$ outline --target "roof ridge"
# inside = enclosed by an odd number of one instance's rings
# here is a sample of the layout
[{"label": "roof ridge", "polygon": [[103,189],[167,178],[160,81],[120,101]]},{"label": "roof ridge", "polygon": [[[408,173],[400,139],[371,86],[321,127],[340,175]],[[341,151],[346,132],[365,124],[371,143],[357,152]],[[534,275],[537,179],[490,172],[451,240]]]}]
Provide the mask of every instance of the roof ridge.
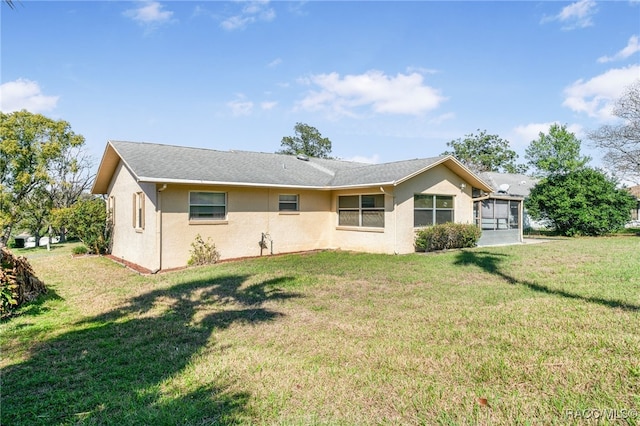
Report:
[{"label": "roof ridge", "polygon": [[201,150],[218,152],[222,153],[229,152],[233,151],[227,151],[211,148],[198,147],[169,144],[153,142],[143,141],[134,141],[114,140],[110,140],[107,142],[112,143],[121,143],[139,145],[149,145],[165,147],[172,148],[176,148],[194,150]]},{"label": "roof ridge", "polygon": [[[276,152],[269,152],[235,149],[224,150],[205,147],[198,147],[161,143],[145,141],[110,140],[107,142],[116,144],[120,143],[140,145],[148,145],[193,150],[200,150],[212,152],[227,153],[250,154],[257,154],[292,158],[296,158],[296,154],[288,154]],[[370,164],[336,158],[325,158],[309,156],[310,159],[331,162],[346,163],[365,166]]]}]

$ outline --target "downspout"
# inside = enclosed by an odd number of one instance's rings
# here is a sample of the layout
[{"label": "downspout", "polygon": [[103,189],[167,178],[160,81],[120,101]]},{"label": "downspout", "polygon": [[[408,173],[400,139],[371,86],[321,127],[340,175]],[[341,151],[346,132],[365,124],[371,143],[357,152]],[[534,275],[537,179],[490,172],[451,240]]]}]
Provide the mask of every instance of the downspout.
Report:
[{"label": "downspout", "polygon": [[162,205],[162,197],[161,193],[167,188],[167,184],[163,184],[160,188],[157,189],[156,208],[156,243],[158,254],[158,268],[151,273],[155,273],[159,272],[162,268]]},{"label": "downspout", "polygon": [[394,254],[398,254],[397,243],[397,211],[396,198],[394,194],[395,193],[387,193],[381,185],[380,190],[384,195],[391,196],[393,201],[394,231]]},{"label": "downspout", "polygon": [[518,223],[520,242],[523,243],[524,241],[523,233],[524,217],[524,199],[521,199],[519,203],[519,225]]}]

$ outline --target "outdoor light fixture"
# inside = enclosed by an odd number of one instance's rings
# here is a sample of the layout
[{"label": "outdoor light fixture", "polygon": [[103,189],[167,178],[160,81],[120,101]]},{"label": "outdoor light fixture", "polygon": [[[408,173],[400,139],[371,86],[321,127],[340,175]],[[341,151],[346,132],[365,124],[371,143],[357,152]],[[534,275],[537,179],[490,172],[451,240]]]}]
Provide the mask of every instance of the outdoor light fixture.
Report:
[{"label": "outdoor light fixture", "polygon": [[464,191],[465,187],[466,189],[466,185],[463,181],[463,183],[460,183],[460,186],[459,184],[461,191]]}]

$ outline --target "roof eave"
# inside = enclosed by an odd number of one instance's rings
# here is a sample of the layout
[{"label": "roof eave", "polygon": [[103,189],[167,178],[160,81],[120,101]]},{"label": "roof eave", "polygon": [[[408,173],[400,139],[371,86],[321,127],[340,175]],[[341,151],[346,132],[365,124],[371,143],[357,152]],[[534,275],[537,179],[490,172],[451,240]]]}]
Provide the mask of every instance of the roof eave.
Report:
[{"label": "roof eave", "polygon": [[99,166],[91,191],[92,194],[106,194],[114,172],[121,158],[110,141],[108,141]]},{"label": "roof eave", "polygon": [[327,189],[334,190],[360,189],[376,187],[393,186],[397,186],[395,181],[390,182],[382,182],[366,183],[360,184],[342,185],[338,185],[327,187]]},{"label": "roof eave", "polygon": [[297,185],[285,184],[260,183],[229,181],[212,181],[206,180],[184,179],[158,178],[156,177],[140,177],[136,180],[139,182],[163,184],[198,185],[221,186],[248,187],[275,188],[305,189],[310,190],[330,190],[334,188],[327,186]]}]

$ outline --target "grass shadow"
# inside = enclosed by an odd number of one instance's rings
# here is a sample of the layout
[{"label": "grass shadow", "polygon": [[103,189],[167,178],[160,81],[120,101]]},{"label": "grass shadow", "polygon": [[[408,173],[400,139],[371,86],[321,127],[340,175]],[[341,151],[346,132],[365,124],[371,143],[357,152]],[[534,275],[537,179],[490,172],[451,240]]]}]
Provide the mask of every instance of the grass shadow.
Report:
[{"label": "grass shadow", "polygon": [[520,280],[505,272],[502,263],[509,256],[505,254],[494,253],[489,251],[467,250],[463,250],[458,254],[454,264],[459,265],[474,265],[479,267],[486,272],[495,275],[511,284],[523,285],[534,291],[543,293],[602,305],[613,308],[617,308],[628,311],[640,311],[640,306],[622,301],[586,296],[548,287],[528,280]]},{"label": "grass shadow", "polygon": [[154,290],[134,298],[121,307],[77,323],[74,330],[35,346],[27,360],[3,369],[3,394],[12,396],[3,399],[1,424],[68,424],[72,423],[121,425],[126,424],[242,424],[250,416],[245,405],[251,395],[241,391],[241,384],[231,383],[221,377],[211,377],[177,390],[167,384],[189,366],[191,361],[201,348],[210,344],[211,334],[237,323],[259,323],[277,320],[283,314],[263,306],[267,301],[288,299],[300,295],[280,290],[277,285],[292,278],[284,277],[242,287],[250,277],[245,275],[233,275],[179,283],[169,288]]}]

